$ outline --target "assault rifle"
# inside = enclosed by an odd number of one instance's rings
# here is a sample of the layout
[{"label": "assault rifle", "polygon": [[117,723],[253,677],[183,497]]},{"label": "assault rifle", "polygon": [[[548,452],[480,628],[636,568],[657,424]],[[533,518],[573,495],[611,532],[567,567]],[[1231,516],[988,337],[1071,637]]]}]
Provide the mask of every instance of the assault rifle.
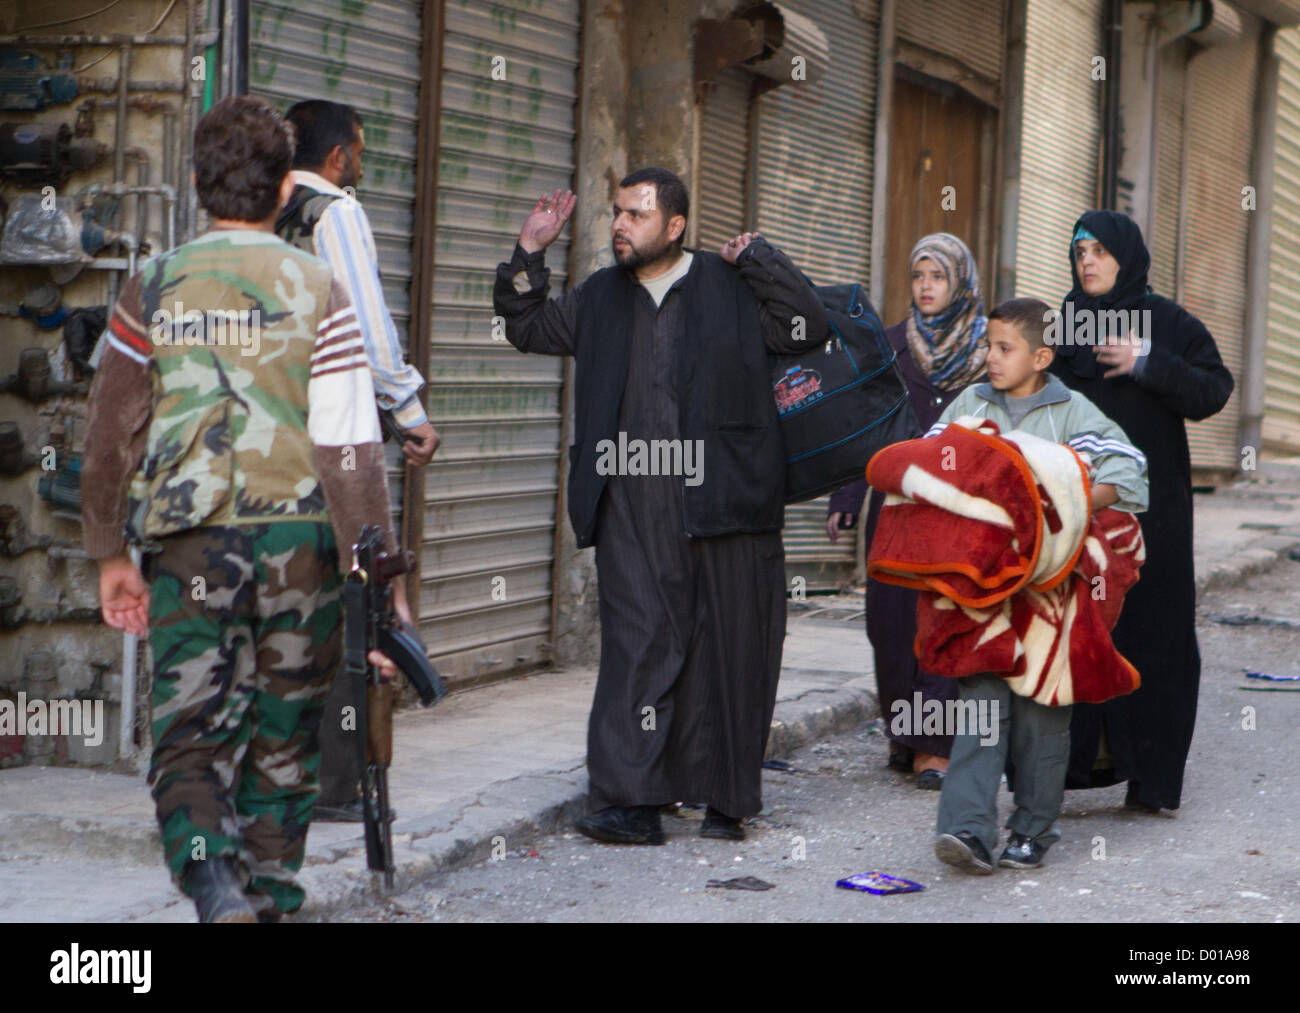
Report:
[{"label": "assault rifle", "polygon": [[368,868],[384,873],[385,888],[393,888],[393,863],[387,771],[392,759],[392,717],[395,683],[381,678],[377,668],[368,661],[369,651],[378,650],[390,659],[406,676],[426,707],[435,703],[448,693],[445,684],[429,661],[417,631],[397,618],[393,612],[391,580],[412,570],[415,558],[408,551],[396,555],[385,552],[382,531],[375,525],[366,525],[353,549],[352,567],[344,584],[344,647],[346,672],[353,694],[359,728],[366,732],[356,738],[362,770],[362,795]]}]

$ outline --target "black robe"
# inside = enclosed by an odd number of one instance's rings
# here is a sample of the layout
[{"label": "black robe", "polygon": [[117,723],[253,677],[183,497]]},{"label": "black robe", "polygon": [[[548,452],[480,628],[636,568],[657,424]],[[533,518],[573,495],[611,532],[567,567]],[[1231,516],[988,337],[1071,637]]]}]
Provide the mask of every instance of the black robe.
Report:
[{"label": "black robe", "polygon": [[[1150,498],[1149,510],[1140,516],[1147,555],[1137,583],[1128,593],[1112,638],[1117,649],[1138,669],[1142,684],[1136,692],[1100,705],[1074,705],[1067,788],[1101,787],[1128,780],[1130,800],[1170,809],[1179,808],[1184,770],[1195,723],[1201,663],[1195,628],[1195,590],[1192,521],[1191,467],[1185,421],[1205,419],[1224,408],[1234,384],[1205,325],[1180,306],[1147,290],[1146,276],[1149,257],[1136,224],[1115,212],[1091,212],[1079,220],[1122,265],[1111,299],[1090,300],[1076,288],[1066,299],[1086,308],[1148,310],[1151,315],[1150,353],[1138,377],[1120,376],[1106,380],[1090,346],[1061,346],[1051,369],[1070,387],[1081,392],[1117,424],[1147,457]],[[1103,767],[1095,765],[1103,729],[1110,759]]]},{"label": "black robe", "polygon": [[[892,729],[896,701],[906,701],[910,714],[919,691],[923,704],[931,699],[942,702],[958,698],[958,680],[922,670],[917,662],[914,645],[917,628],[918,591],[868,578],[866,588],[866,623],[868,639],[872,647],[877,686],[885,732],[890,741],[918,752],[947,758],[952,750],[953,734],[894,734]],[[934,386],[915,362],[907,342],[907,320],[888,328],[885,335],[898,360],[921,432],[926,432],[963,388],[947,390]],[[829,513],[846,512],[857,516],[869,487],[863,478],[834,492],[829,503]],[[884,500],[883,492],[871,491],[870,506],[861,537],[870,545]]]},{"label": "black robe", "polygon": [[[553,302],[545,302],[545,267],[521,250],[499,268],[494,304],[507,321],[507,337],[522,350],[576,355],[578,374],[573,467],[583,469],[597,436],[611,438],[604,417],[626,441],[699,438],[703,444],[703,481],[687,485],[682,476],[580,474],[570,484],[571,498],[594,502],[569,511],[581,545],[590,524],[596,553],[601,630],[600,667],[589,725],[587,759],[591,808],[698,801],[739,819],[761,811],[761,766],[774,709],[786,623],[783,549],[780,531],[783,460],[764,349],[792,352],[806,347],[792,338],[792,316],[804,315],[809,334],[826,333],[825,315],[816,295],[788,259],[760,239],[740,258],[738,287],[715,255],[697,253],[688,274],[674,284],[658,308],[645,288],[604,272]],[[751,453],[735,453],[740,439],[761,440]],[[718,525],[722,531],[694,538],[691,531]],[[512,283],[522,271],[530,286],[522,293]],[[775,471],[763,463],[775,448]]]}]

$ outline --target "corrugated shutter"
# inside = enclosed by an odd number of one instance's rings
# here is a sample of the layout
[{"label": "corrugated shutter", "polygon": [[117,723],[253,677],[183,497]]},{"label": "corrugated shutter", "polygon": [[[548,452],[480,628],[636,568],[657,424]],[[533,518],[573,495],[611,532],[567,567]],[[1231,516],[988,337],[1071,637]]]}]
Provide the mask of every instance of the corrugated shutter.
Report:
[{"label": "corrugated shutter", "polygon": [[1211,47],[1193,56],[1185,72],[1191,77],[1186,121],[1190,154],[1186,181],[1188,206],[1183,305],[1202,321],[1214,338],[1224,362],[1238,382],[1225,409],[1204,422],[1187,423],[1193,468],[1234,469],[1240,468],[1240,379],[1242,374],[1247,262],[1250,216],[1242,207],[1242,188],[1251,181],[1255,92],[1256,88],[1258,20],[1242,12],[1242,37],[1232,44]]},{"label": "corrugated shutter", "polygon": [[[282,111],[297,101],[319,97],[355,107],[363,120],[365,137],[364,174],[358,193],[374,232],[384,295],[404,350],[408,346],[417,110],[420,75],[420,4],[397,0],[351,3],[346,0],[253,0],[250,8],[249,91],[276,104]],[[402,458],[391,443],[387,448],[394,529],[400,531]]]},{"label": "corrugated shutter", "polygon": [[724,243],[746,229],[746,177],[749,158],[750,106],[754,75],[742,70],[729,68],[716,73],[714,84],[701,105],[699,121],[699,149],[698,180],[693,206],[698,209],[698,229],[696,243],[699,248],[714,251]]},{"label": "corrugated shutter", "polygon": [[1101,142],[1100,103],[1102,91],[1091,75],[1092,56],[1103,53],[1101,0],[1030,0],[1027,10],[1024,101],[1016,261],[1016,295],[1042,299],[1057,307],[1070,287],[1069,248],[1071,229],[1079,214],[1098,206],[1099,173],[1096,157]]},{"label": "corrugated shutter", "polygon": [[1003,36],[1004,30],[1003,4],[998,0],[902,0],[896,7],[896,32],[898,37],[960,61],[981,75],[993,81],[1000,81],[1004,56]]},{"label": "corrugated shutter", "polygon": [[1263,440],[1266,446],[1292,454],[1300,453],[1300,28],[1277,32],[1274,46],[1279,60],[1278,115],[1275,155],[1274,193],[1266,359],[1266,384]]},{"label": "corrugated shutter", "polygon": [[[792,257],[796,264],[818,284],[868,280],[877,63],[878,15],[875,4],[841,0],[792,0],[782,5],[813,20],[830,42],[829,64],[823,77],[814,83],[785,85],[763,95],[757,103],[757,225],[763,234]],[[826,498],[786,508],[784,540],[788,575],[804,577],[809,588],[837,587],[851,580],[854,564],[854,541],[844,537],[833,547],[825,534]]]},{"label": "corrugated shutter", "polygon": [[1187,43],[1177,39],[1160,51],[1158,72],[1156,156],[1153,226],[1147,239],[1152,261],[1149,281],[1155,291],[1171,299],[1175,297],[1180,199],[1183,188],[1182,176],[1184,96]]},{"label": "corrugated shutter", "polygon": [[[536,664],[548,658],[561,426],[562,359],[522,354],[492,335],[492,289],[497,263],[510,255],[521,224],[540,193],[573,186],[575,152],[575,113],[580,16],[578,1],[466,3],[448,0],[445,17],[432,339],[429,373],[429,412],[444,441],[434,464],[426,470],[421,626],[432,654],[449,677],[462,682]],[[547,252],[553,296],[564,290],[568,260],[568,230]],[[493,80],[493,63],[505,70],[505,80]]]}]

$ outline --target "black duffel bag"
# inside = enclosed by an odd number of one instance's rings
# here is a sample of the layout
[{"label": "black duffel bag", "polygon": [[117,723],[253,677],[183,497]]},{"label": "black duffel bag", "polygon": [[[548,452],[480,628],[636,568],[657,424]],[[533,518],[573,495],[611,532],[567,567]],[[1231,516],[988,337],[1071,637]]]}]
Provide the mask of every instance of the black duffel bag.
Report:
[{"label": "black duffel bag", "polygon": [[825,340],[796,355],[771,355],[773,390],[785,445],[786,467],[785,500],[789,504],[813,499],[864,476],[867,463],[880,448],[921,435],[909,401],[906,385],[877,314],[858,283],[814,287],[828,314],[831,329]]}]

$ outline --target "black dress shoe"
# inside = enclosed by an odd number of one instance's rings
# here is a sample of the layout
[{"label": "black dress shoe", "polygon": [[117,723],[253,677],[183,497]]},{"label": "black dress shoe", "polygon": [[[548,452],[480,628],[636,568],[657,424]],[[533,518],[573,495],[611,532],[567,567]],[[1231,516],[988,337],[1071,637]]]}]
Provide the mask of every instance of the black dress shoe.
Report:
[{"label": "black dress shoe", "polygon": [[931,768],[923,771],[917,776],[916,789],[941,791],[947,771]]},{"label": "black dress shoe", "polygon": [[1028,836],[1018,833],[1012,833],[998,861],[998,866],[1015,869],[1034,869],[1042,866],[1045,848]]},{"label": "black dress shoe", "polygon": [[992,859],[987,849],[978,838],[968,831],[960,831],[954,834],[943,834],[936,840],[935,851],[940,861],[973,875],[990,875],[994,870]]},{"label": "black dress shoe", "polygon": [[666,844],[666,836],[661,829],[659,806],[611,806],[582,817],[576,823],[576,829],[587,837],[603,843],[622,844],[660,845]]},{"label": "black dress shoe", "polygon": [[255,923],[257,918],[244,893],[243,886],[231,860],[225,856],[193,861],[187,867],[183,880],[184,891],[194,900],[200,923]]},{"label": "black dress shoe", "polygon": [[707,810],[700,833],[701,837],[738,841],[745,839],[745,832],[743,828],[741,819],[729,817],[710,806]]},{"label": "black dress shoe", "polygon": [[[359,797],[339,805],[326,805],[318,804],[314,807],[312,819],[316,822],[364,822],[364,808],[362,799]],[[395,819],[397,814],[394,808],[389,808],[389,819]]]},{"label": "black dress shoe", "polygon": [[908,747],[891,744],[887,766],[891,769],[901,773],[911,774],[913,765],[914,751]]}]

